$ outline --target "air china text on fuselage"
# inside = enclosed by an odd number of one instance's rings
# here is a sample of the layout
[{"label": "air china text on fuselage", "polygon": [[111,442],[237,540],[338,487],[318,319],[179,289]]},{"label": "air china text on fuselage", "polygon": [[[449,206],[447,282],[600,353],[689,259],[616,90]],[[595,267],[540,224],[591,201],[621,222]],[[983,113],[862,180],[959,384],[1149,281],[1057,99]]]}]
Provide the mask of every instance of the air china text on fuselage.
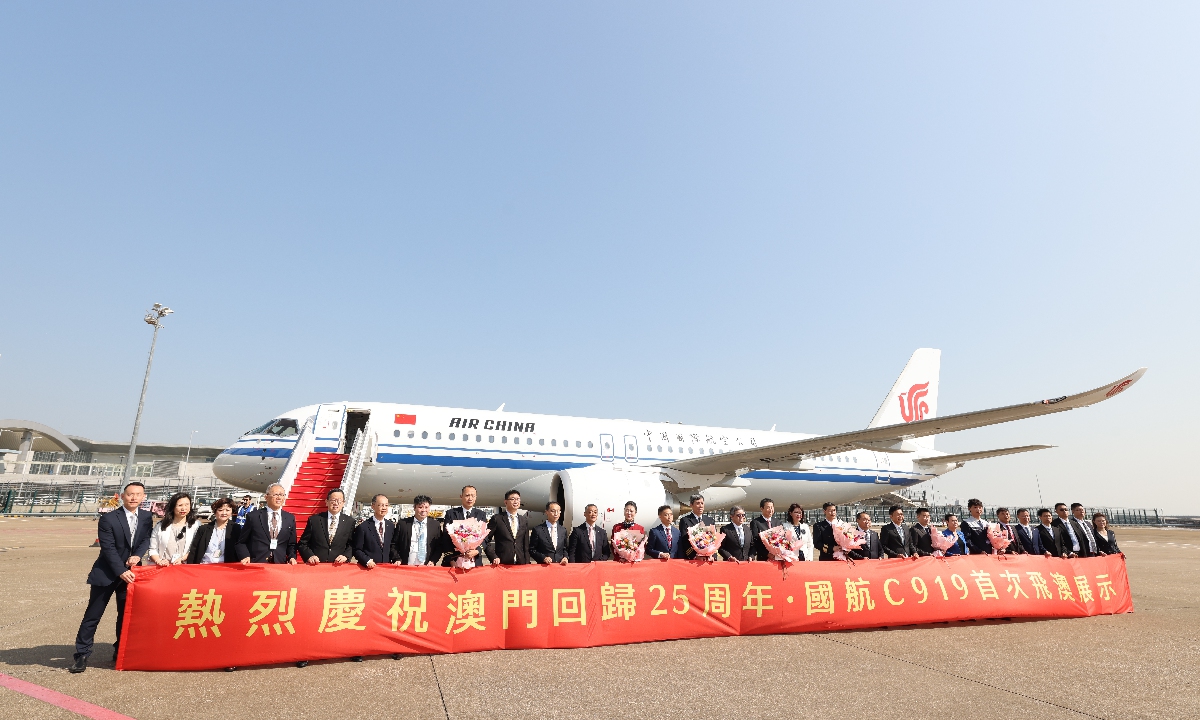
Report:
[{"label": "air china text on fuselage", "polygon": [[635,500],[640,524],[650,523],[659,504],[684,504],[692,493],[704,494],[708,508],[722,508],[770,496],[780,508],[795,501],[809,508],[826,501],[848,503],[926,481],[971,461],[1049,447],[1032,445],[949,455],[933,449],[935,435],[1089,406],[1115,396],[1142,377],[1145,368],[1096,389],[1076,395],[942,417],[937,414],[940,350],[920,349],[914,353],[867,428],[828,436],[624,420],[612,420],[370,402],[339,402],[303,407],[286,413],[243,436],[214,461],[214,474],[236,486],[260,491],[276,480],[289,489],[299,469],[315,453],[349,454],[343,488],[362,501],[380,492],[401,503],[420,493],[431,496],[435,503],[455,503],[462,485],[475,485],[480,505],[499,505],[507,489],[519,489],[525,509],[538,513],[550,499],[564,508],[564,523],[581,523],[584,506],[593,502],[605,512]]}]

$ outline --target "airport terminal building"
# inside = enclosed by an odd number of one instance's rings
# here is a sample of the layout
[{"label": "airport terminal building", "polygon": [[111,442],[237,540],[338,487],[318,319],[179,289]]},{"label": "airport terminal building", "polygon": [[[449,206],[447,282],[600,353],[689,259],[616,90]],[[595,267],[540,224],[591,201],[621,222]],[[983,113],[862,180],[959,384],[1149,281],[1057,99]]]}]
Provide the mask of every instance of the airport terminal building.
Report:
[{"label": "airport terminal building", "polygon": [[[42,424],[25,420],[0,420],[0,512],[69,512],[77,506],[80,513],[94,513],[101,498],[111,497],[121,485],[129,449],[128,442],[96,441],[66,434]],[[191,492],[197,499],[227,496],[240,491],[216,478],[212,472],[212,462],[224,448],[218,447],[138,443],[132,474],[146,484],[149,498],[158,500],[180,490]]]}]

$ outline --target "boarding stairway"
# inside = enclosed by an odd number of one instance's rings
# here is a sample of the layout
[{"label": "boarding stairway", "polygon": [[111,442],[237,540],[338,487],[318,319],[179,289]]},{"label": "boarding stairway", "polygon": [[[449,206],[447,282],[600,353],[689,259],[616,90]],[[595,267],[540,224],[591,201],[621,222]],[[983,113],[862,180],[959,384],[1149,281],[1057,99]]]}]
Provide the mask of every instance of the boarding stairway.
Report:
[{"label": "boarding stairway", "polygon": [[348,508],[352,508],[363,464],[368,452],[367,432],[360,430],[356,435],[351,452],[347,454],[320,452],[313,452],[313,435],[310,424],[306,423],[302,430],[296,446],[280,480],[287,494],[285,509],[296,517],[297,539],[302,534],[310,517],[326,510],[325,499],[331,489],[341,488],[345,494]]}]

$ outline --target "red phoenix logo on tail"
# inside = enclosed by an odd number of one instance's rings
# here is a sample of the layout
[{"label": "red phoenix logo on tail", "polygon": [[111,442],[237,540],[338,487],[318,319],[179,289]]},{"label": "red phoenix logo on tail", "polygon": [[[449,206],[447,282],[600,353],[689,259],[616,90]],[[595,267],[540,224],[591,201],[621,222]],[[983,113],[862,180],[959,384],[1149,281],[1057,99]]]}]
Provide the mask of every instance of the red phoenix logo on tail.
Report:
[{"label": "red phoenix logo on tail", "polygon": [[923,399],[928,393],[929,382],[919,384],[915,384],[905,393],[899,393],[898,398],[903,419],[906,423],[924,419],[925,415],[930,409]]}]

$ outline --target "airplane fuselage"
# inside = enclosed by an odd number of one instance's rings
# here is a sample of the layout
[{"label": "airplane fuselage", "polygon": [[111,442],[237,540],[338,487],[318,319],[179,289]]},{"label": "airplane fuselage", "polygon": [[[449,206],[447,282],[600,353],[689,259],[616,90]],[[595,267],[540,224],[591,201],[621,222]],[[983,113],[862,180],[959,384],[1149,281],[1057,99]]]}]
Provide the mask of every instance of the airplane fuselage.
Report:
[{"label": "airplane fuselage", "polygon": [[[382,492],[394,502],[410,502],[415,494],[429,495],[436,503],[455,504],[463,484],[477,487],[479,505],[501,505],[505,492],[546,474],[595,467],[629,473],[655,473],[656,466],[682,460],[813,437],[798,433],[622,420],[613,420],[383,403],[337,403],[299,408],[279,416],[274,425],[245,435],[216,459],[213,470],[218,477],[238,487],[260,491],[280,477],[296,444],[298,429],[315,419],[320,408],[343,408],[342,426],[315,430],[313,452],[349,452],[355,425],[368,419],[376,442],[363,467],[356,495],[362,501]],[[899,454],[854,450],[776,469],[755,469],[704,490],[710,509],[771,497],[781,511],[794,502],[810,508],[827,501],[842,504],[878,495],[893,488],[910,486],[935,477],[927,468],[921,470],[914,461],[937,453]],[[663,503],[687,503],[686,491],[672,492],[669,482],[663,490]]]}]

